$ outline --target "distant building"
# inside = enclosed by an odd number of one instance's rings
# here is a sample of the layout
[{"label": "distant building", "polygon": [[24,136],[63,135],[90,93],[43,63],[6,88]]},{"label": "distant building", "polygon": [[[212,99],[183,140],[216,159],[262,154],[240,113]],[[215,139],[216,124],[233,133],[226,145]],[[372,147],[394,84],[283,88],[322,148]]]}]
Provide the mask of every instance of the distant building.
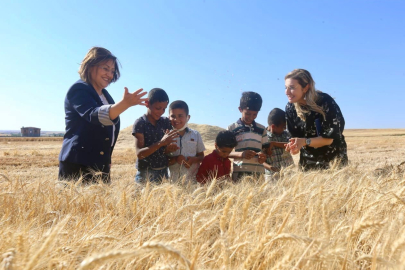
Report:
[{"label": "distant building", "polygon": [[21,130],[21,136],[24,137],[40,137],[40,128],[32,127],[22,127]]}]

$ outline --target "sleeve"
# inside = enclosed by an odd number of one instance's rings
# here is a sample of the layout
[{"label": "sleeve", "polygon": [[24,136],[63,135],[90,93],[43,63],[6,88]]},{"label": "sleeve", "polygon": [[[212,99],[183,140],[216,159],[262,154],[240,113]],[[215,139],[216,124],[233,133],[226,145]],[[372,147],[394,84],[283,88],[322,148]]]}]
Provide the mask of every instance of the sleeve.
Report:
[{"label": "sleeve", "polygon": [[109,114],[110,109],[112,105],[102,105],[99,110],[98,115],[99,119],[102,124],[106,126],[113,125],[119,122],[119,117],[116,118],[115,121],[111,120]]},{"label": "sleeve", "polygon": [[231,172],[231,162],[228,158],[226,161],[225,172],[226,176],[229,177]]},{"label": "sleeve", "polygon": [[[111,120],[109,116],[109,111],[112,105],[116,103],[114,101],[113,99],[110,94],[109,94],[107,90],[105,90],[104,88],[103,93],[107,99],[107,101],[108,101],[110,105],[105,105],[110,107],[108,107],[108,111],[105,117],[104,115],[104,118],[106,118],[107,116],[108,120],[106,121],[112,121],[115,126],[120,121],[120,117],[119,116],[115,119]],[[105,123],[104,125],[106,125]]]},{"label": "sleeve", "polygon": [[267,132],[265,128],[262,135],[262,148],[267,148],[271,145],[270,144],[268,137],[267,136]]},{"label": "sleeve", "polygon": [[197,136],[197,153],[199,153],[205,151],[206,149],[202,139],[201,134],[197,131],[196,130]]},{"label": "sleeve", "polygon": [[[75,111],[79,114],[81,118],[85,119],[86,121],[96,125],[101,125],[110,126],[115,124],[109,117],[109,111],[112,105],[105,105],[99,106],[87,89],[83,89],[82,87],[75,87],[68,92],[66,98],[72,107],[74,111]],[[119,119],[117,116],[116,123]]]},{"label": "sleeve", "polygon": [[296,118],[299,117],[295,114],[294,113],[292,106],[294,106],[293,104],[289,103],[288,102],[285,109],[286,115],[287,129],[291,136],[294,137],[300,137],[300,133],[296,123],[295,124]]},{"label": "sleeve", "polygon": [[203,160],[200,166],[196,175],[196,178],[197,182],[204,184],[205,183],[208,176],[208,168],[209,170],[208,163],[209,163],[208,160],[207,155]]},{"label": "sleeve", "polygon": [[142,118],[136,120],[133,126],[132,133],[133,137],[135,134],[136,133],[140,133],[144,134],[145,132],[145,123],[146,122],[142,121]]},{"label": "sleeve", "polygon": [[342,114],[339,107],[336,103],[332,97],[327,97],[322,104],[322,107],[325,113],[325,117],[321,123],[322,130],[320,135],[324,138],[339,139],[341,136],[344,129],[345,122]]}]

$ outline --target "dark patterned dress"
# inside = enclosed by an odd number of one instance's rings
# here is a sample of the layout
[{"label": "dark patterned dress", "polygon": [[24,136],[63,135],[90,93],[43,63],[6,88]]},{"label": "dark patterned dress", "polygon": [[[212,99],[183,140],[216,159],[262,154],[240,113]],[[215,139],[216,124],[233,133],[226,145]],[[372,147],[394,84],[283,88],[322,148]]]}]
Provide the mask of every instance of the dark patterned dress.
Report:
[{"label": "dark patterned dress", "polygon": [[347,147],[343,133],[345,124],[345,120],[339,107],[332,97],[325,93],[320,93],[316,104],[322,107],[325,113],[326,119],[320,114],[312,111],[306,115],[306,119],[305,122],[299,118],[295,109],[294,104],[288,103],[286,106],[286,112],[287,128],[291,135],[291,137],[308,138],[312,138],[320,136],[333,139],[333,144],[317,148],[305,146],[300,150],[300,159],[299,164],[304,170],[317,169],[325,169],[329,167],[329,163],[336,158],[341,160],[341,165],[346,165],[348,161],[347,152]]}]

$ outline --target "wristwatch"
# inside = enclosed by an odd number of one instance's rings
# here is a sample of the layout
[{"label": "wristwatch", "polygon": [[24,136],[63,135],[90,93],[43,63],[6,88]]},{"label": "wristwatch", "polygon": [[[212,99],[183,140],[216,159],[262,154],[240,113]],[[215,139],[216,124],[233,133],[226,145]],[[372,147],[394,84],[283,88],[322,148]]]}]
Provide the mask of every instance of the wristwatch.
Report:
[{"label": "wristwatch", "polygon": [[311,143],[311,138],[306,138],[305,143],[306,141],[306,146],[309,146]]}]

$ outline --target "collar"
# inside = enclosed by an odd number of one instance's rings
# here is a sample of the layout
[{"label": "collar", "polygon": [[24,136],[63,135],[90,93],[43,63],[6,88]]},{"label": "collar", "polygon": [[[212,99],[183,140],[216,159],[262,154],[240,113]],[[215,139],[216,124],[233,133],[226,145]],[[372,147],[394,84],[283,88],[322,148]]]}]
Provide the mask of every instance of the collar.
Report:
[{"label": "collar", "polygon": [[[246,126],[250,126],[250,125],[248,125],[244,124],[242,120],[241,119],[240,117],[237,122],[239,125]],[[256,121],[255,123],[254,119],[251,125],[251,126],[255,127],[256,127]]]},{"label": "collar", "polygon": [[[147,116],[145,113],[142,117],[143,119],[146,123],[150,123],[151,125],[151,123],[147,117]],[[156,123],[161,122],[159,121],[163,118],[161,116],[156,122]]]},{"label": "collar", "polygon": [[180,138],[184,137],[187,133],[189,133],[190,130],[187,126],[184,130],[185,132],[181,137],[180,133],[179,136]]},{"label": "collar", "polygon": [[280,134],[276,134],[269,131],[267,131],[268,136],[271,137],[283,137],[281,136],[285,133],[284,132]]},{"label": "collar", "polygon": [[215,158],[221,161],[224,161],[226,159],[221,157],[220,157],[215,148],[213,151],[214,152],[212,152]]},{"label": "collar", "polygon": [[[98,97],[97,102],[100,98],[100,102],[101,102],[100,95],[98,93],[91,84],[86,82],[81,79],[79,79],[75,84],[79,83],[83,84],[87,86],[92,90],[94,90],[89,92],[95,97],[97,96]],[[104,96],[109,103],[111,102],[108,97],[108,92],[104,89],[102,89],[102,95],[104,95]]]},{"label": "collar", "polygon": [[277,135],[273,133],[272,132],[267,130],[267,135],[270,137],[274,137]]}]

